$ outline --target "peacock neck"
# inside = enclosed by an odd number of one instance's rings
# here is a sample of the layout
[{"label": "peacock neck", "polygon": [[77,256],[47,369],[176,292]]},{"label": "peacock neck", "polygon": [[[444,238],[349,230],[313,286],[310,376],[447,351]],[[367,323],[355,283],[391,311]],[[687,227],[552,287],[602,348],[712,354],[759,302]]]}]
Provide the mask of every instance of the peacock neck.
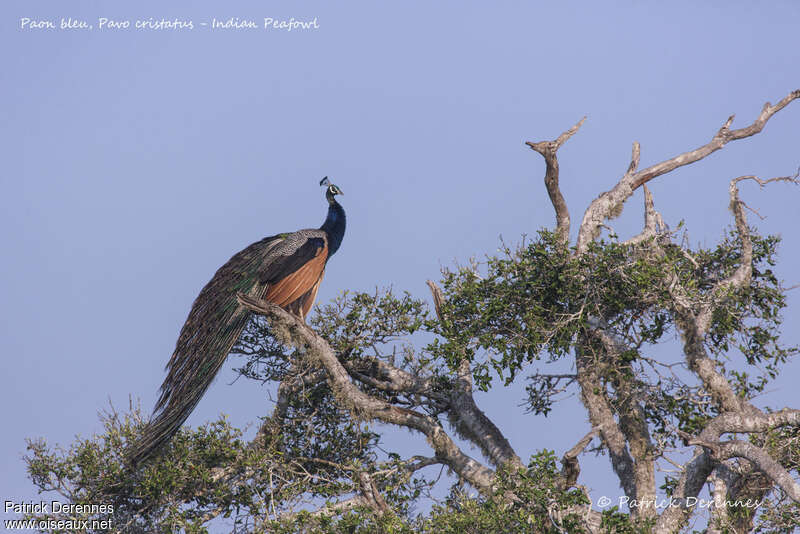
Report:
[{"label": "peacock neck", "polygon": [[346,222],[346,218],[344,210],[339,203],[334,200],[330,204],[326,219],[321,228],[321,229],[327,233],[328,239],[328,257],[332,256],[338,249],[341,244],[345,232]]}]

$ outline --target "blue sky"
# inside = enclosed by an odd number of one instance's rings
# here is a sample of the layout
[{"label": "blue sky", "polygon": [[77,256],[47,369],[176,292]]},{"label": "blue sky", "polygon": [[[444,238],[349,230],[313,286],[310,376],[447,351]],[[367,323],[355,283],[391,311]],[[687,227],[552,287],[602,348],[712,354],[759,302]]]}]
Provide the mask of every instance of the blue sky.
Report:
[{"label": "blue sky", "polygon": [[[0,397],[5,411],[0,453],[0,495],[14,500],[38,500],[21,463],[26,437],[42,437],[61,445],[101,430],[96,414],[110,402],[123,409],[132,395],[149,411],[179,330],[198,291],[233,253],[265,235],[320,225],[327,209],[317,182],[326,174],[343,190],[349,225],[343,246],[330,263],[317,302],[325,302],[342,292],[390,285],[427,299],[426,278],[435,278],[441,267],[496,251],[500,235],[511,244],[554,221],[543,183],[544,161],[523,143],[553,138],[587,114],[587,123],[560,151],[562,186],[575,226],[590,200],[613,185],[627,167],[633,140],[642,143],[642,167],[707,142],[732,112],[739,127],[755,118],[765,101],[776,101],[800,85],[800,61],[796,45],[800,8],[795,2],[772,2],[768,11],[755,2],[614,2],[419,2],[71,2],[10,0],[0,4],[0,123],[3,260],[0,264],[0,349],[5,369]],[[729,222],[727,181],[742,174],[791,175],[800,163],[800,103],[775,116],[760,136],[733,143],[708,159],[651,183],[657,207],[672,227],[684,219],[693,243],[713,244]],[[545,446],[563,451],[589,430],[585,415],[574,404],[544,419],[522,414],[519,387],[480,398],[481,407],[498,419],[523,457]],[[783,234],[779,272],[789,286],[800,283],[800,236],[796,228],[799,189],[779,184],[766,190],[743,184],[742,198],[767,218],[750,217],[763,231]],[[230,362],[188,421],[194,426],[226,412],[240,426],[271,410],[262,387],[235,379]],[[194,20],[192,31],[22,30],[21,17],[40,19],[81,18],[96,26],[98,18]],[[314,31],[208,30],[197,24],[214,18],[318,20]],[[800,364],[787,365],[768,400],[779,407],[790,403]],[[622,237],[639,231],[643,211],[639,192],[613,226]],[[584,466],[587,485],[618,492],[603,457],[596,467]],[[786,342],[800,343],[796,290],[786,314]],[[408,447],[425,447],[419,438],[408,438]]]}]

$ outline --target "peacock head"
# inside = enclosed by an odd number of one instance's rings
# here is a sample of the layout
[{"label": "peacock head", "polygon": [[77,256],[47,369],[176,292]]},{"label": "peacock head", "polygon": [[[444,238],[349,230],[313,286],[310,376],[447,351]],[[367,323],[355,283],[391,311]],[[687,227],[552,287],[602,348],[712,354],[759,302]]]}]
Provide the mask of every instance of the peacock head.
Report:
[{"label": "peacock head", "polygon": [[327,187],[326,192],[326,197],[329,203],[333,204],[335,202],[334,197],[337,195],[343,195],[342,191],[335,185],[330,182],[327,176],[320,181],[320,186],[324,186]]}]

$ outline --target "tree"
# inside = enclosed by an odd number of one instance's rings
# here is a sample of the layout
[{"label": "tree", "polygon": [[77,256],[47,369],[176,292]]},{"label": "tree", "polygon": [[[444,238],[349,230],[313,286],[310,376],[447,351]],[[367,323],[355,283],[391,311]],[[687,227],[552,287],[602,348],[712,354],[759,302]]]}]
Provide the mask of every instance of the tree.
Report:
[{"label": "tree", "polygon": [[[276,404],[251,442],[223,419],[196,429],[183,428],[159,457],[134,473],[124,463],[124,451],[144,427],[139,409],[104,415],[105,434],[75,441],[66,452],[39,440],[29,442],[28,469],[36,487],[77,505],[108,503],[114,510],[76,507],[71,519],[110,519],[118,530],[128,532],[200,532],[217,516],[233,517],[236,532],[679,532],[706,509],[697,504],[705,486],[711,487],[707,532],[791,532],[800,522],[800,409],[761,410],[751,402],[799,349],[782,345],[779,338],[786,291],[773,272],[779,240],[750,228],[738,188],[744,181],[798,183],[798,175],[767,179],[744,175],[730,180],[729,193],[733,224],[714,247],[691,246],[664,225],[646,183],[700,160],[731,142],[758,134],[772,116],[800,96],[795,90],[775,105],[766,104],[752,125],[733,130],[730,116],[709,143],[639,171],[639,145],[635,143],[629,167],[613,188],[594,199],[585,212],[574,244],[570,243],[570,216],[559,186],[558,148],[580,129],[583,119],[555,140],[527,144],[546,159],[545,185],[556,214],[556,227],[493,258],[443,271],[440,284],[432,282],[433,311],[422,300],[388,290],[344,295],[319,309],[309,326],[280,308],[239,295],[240,303],[256,315],[233,351],[247,360],[240,372],[248,378],[278,384]],[[526,403],[532,413],[547,415],[561,391],[576,389],[588,416],[587,435],[559,457],[546,449],[523,462],[495,423],[479,409],[472,394],[516,381],[534,364],[570,359],[574,372],[530,376]],[[598,511],[580,479],[579,455],[590,448],[608,455],[629,508]],[[639,187],[644,191],[644,227],[640,234],[624,242],[602,231]],[[378,438],[390,426],[423,436],[432,454],[408,457],[383,449]],[[668,356],[653,356],[652,347],[675,334],[681,343]],[[430,504],[431,490],[455,480],[445,500]],[[678,468],[660,479],[656,471],[667,464]],[[478,447],[480,459],[466,454],[464,443]],[[65,518],[52,513],[31,516],[41,520]],[[438,477],[442,469],[453,475],[449,482]],[[414,513],[418,506],[431,506],[424,514]]]}]

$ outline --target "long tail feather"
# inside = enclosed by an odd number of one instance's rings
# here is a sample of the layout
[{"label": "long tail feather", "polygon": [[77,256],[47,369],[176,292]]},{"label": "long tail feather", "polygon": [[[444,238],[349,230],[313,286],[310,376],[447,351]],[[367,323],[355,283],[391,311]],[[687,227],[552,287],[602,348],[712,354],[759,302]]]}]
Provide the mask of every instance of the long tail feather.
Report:
[{"label": "long tail feather", "polygon": [[259,241],[237,254],[218,271],[198,296],[182,329],[173,354],[166,368],[167,376],[161,388],[161,393],[156,405],[154,415],[141,437],[128,452],[129,463],[134,467],[151,456],[174,435],[196,406],[222,366],[227,356],[249,319],[249,312],[238,304],[235,296],[239,291],[261,299],[265,286],[260,281],[259,269],[263,267],[266,254],[282,240],[276,236]]},{"label": "long tail feather", "polygon": [[224,362],[227,355],[247,322],[249,313],[238,313],[229,325],[230,335],[226,336],[226,346],[217,347],[215,353],[208,352],[202,362],[198,361],[195,367],[186,369],[187,374],[191,375],[177,383],[165,382],[154,416],[149,423],[145,432],[130,455],[130,460],[133,465],[137,465],[148,458],[170,440],[194,409],[211,383]]}]

